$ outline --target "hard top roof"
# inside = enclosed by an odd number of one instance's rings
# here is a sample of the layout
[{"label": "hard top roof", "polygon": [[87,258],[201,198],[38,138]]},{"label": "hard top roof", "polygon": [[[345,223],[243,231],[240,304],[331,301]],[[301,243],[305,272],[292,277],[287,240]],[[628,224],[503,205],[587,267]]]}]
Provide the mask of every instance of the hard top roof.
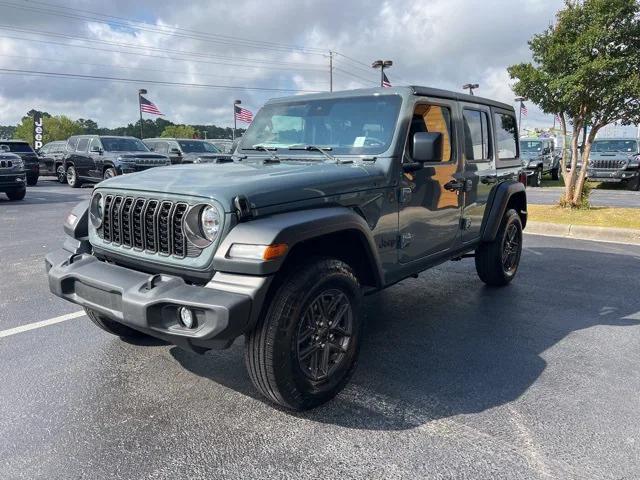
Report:
[{"label": "hard top roof", "polygon": [[512,111],[514,110],[512,105],[507,104],[475,95],[469,95],[464,93],[422,86],[404,86],[402,87],[357,89],[332,92],[317,93],[277,98],[268,101],[267,104],[296,101],[336,98],[347,98],[357,96],[383,95],[420,96],[458,100],[458,101],[478,104],[492,106]]}]

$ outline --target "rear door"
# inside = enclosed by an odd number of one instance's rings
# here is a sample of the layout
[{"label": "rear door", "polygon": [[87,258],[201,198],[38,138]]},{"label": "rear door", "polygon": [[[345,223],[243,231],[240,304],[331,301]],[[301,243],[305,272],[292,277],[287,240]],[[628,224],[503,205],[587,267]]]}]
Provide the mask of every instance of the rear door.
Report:
[{"label": "rear door", "polygon": [[78,177],[86,179],[90,179],[94,178],[95,170],[95,165],[92,158],[88,155],[88,147],[90,139],[89,137],[80,137],[77,142],[74,154],[73,159]]},{"label": "rear door", "polygon": [[482,105],[467,103],[462,103],[462,126],[461,139],[465,184],[463,217],[461,223],[463,244],[478,240],[481,232],[482,222],[491,190],[497,181],[496,168],[493,153],[493,149],[491,121],[491,111],[489,107]]},{"label": "rear door", "polygon": [[43,175],[50,174],[54,173],[54,159],[52,155],[52,152],[54,145],[50,144],[47,144],[40,149],[38,153],[40,168],[40,174]]}]

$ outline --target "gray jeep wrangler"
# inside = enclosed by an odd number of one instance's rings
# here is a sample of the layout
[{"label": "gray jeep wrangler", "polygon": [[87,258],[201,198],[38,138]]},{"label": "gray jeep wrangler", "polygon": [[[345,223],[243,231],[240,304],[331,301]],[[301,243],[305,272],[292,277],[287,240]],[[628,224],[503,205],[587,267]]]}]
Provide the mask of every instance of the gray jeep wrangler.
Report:
[{"label": "gray jeep wrangler", "polygon": [[51,292],[84,307],[89,318],[102,329],[124,338],[147,334],[196,352],[229,347],[238,336],[245,335],[245,363],[255,387],[273,402],[296,411],[314,407],[334,397],[351,378],[364,332],[358,312],[361,298],[448,260],[474,257],[479,278],[491,286],[505,286],[515,277],[519,263],[527,211],[514,111],[510,105],[458,93],[421,87],[407,87],[350,91],[271,100],[259,111],[229,163],[162,167],[100,182],[89,200],[75,207],[65,221],[65,247],[45,257]]},{"label": "gray jeep wrangler", "polygon": [[606,139],[598,139],[593,142],[589,158],[587,175],[590,180],[600,182],[621,184],[630,190],[640,191],[640,139],[626,138],[608,138]]},{"label": "gray jeep wrangler", "polygon": [[535,187],[540,187],[543,174],[550,173],[552,180],[558,180],[560,167],[561,153],[558,155],[552,138],[522,138],[520,141],[520,149],[523,167],[528,178],[528,184]]}]

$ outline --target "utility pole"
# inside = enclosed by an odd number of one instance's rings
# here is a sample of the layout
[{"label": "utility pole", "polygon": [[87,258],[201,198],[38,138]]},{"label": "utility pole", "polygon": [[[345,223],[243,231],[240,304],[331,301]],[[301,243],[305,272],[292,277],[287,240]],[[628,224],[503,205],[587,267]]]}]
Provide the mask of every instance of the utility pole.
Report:
[{"label": "utility pole", "polygon": [[384,87],[384,80],[385,76],[384,72],[385,68],[389,68],[393,65],[393,61],[389,60],[383,60],[379,59],[381,60],[377,60],[372,63],[371,67],[375,69],[380,68],[381,71],[380,84],[381,87]]},{"label": "utility pole", "polygon": [[523,101],[527,100],[526,99],[525,97],[516,97],[514,101],[519,102],[519,107],[518,126],[518,138],[520,138],[521,125],[522,111]]},{"label": "utility pole", "polygon": [[235,100],[233,105],[234,121],[233,136],[232,138],[235,142],[236,130],[237,126],[236,111],[236,106],[241,104],[241,100]]},{"label": "utility pole", "polygon": [[329,72],[330,88],[330,92],[333,92],[333,57],[334,53],[333,51],[329,51]]},{"label": "utility pole", "polygon": [[479,88],[479,84],[475,83],[476,84],[469,83],[462,86],[463,90],[469,89],[469,94],[473,96],[474,95],[473,90]]},{"label": "utility pole", "polygon": [[147,94],[147,90],[145,89],[139,89],[138,92],[139,113],[140,119],[140,137],[141,141],[144,137],[143,136],[143,120],[141,106],[141,95],[146,94]]}]

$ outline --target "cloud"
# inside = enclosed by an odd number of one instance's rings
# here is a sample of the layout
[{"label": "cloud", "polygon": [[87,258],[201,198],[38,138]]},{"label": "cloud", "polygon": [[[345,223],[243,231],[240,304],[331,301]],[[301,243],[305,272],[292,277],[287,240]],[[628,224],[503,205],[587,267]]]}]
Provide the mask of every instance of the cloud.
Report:
[{"label": "cloud", "polygon": [[[377,85],[378,73],[367,67],[375,58],[391,58],[395,64],[387,73],[393,84],[418,84],[457,90],[469,81],[480,83],[479,94],[511,103],[513,98],[505,68],[510,64],[529,59],[527,40],[548,25],[562,0],[489,0],[482,2],[463,0],[428,0],[344,1],[280,0],[268,2],[253,0],[195,1],[176,8],[175,3],[139,2],[83,0],[64,5],[149,22],[151,27],[141,29],[124,27],[117,18],[106,23],[46,14],[48,7],[26,11],[0,5],[0,24],[14,28],[39,30],[71,36],[89,37],[93,42],[7,30],[0,25],[0,68],[26,69],[190,83],[309,90],[328,90],[328,50],[338,51],[362,63],[338,55],[335,59],[334,89],[346,89]],[[91,118],[108,127],[137,121],[137,88],[147,88],[151,98],[171,121],[231,125],[231,105],[236,98],[255,111],[271,96],[283,96],[285,92],[189,88],[133,83],[0,75],[0,124],[16,123],[26,111],[35,108],[76,118]],[[553,121],[531,105],[527,122],[546,125]],[[312,55],[297,49],[279,47],[284,44],[312,49]],[[38,39],[72,45],[66,46],[25,40]],[[163,35],[147,30],[160,28],[175,35]],[[55,9],[73,17],[77,12]],[[204,33],[194,35],[180,28]]]}]

